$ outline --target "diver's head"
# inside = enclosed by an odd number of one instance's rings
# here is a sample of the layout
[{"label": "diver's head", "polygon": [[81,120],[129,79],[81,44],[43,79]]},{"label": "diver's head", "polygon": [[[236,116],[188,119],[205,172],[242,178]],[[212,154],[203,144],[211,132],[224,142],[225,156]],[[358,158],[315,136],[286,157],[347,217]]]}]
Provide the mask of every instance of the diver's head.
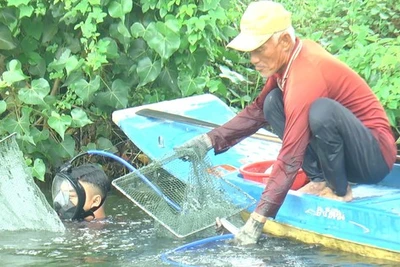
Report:
[{"label": "diver's head", "polygon": [[86,164],[76,167],[69,166],[62,168],[60,172],[55,175],[52,186],[53,206],[59,216],[63,219],[70,219],[85,220],[89,221],[95,218],[100,219],[104,218],[105,214],[103,204],[110,189],[110,182],[107,176],[99,166],[94,164]]}]

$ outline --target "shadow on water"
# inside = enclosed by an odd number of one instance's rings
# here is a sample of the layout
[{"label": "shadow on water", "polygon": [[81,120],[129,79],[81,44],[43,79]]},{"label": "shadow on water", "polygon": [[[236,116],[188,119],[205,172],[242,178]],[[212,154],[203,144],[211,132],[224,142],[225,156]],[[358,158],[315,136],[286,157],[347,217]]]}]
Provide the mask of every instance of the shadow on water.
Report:
[{"label": "shadow on water", "polygon": [[[0,232],[0,256],[1,266],[160,266],[168,266],[159,259],[161,254],[184,244],[202,238],[198,236],[182,240],[169,237],[160,237],[159,233],[155,230],[153,221],[145,213],[119,194],[112,192],[107,201],[107,213],[111,219],[105,222],[91,223],[66,223],[66,233],[36,232],[32,231]],[[286,239],[270,237],[261,241],[260,245],[246,248],[223,244],[170,256],[175,260],[188,265],[199,266],[324,266],[396,266],[392,263],[325,249],[318,246],[307,245]],[[212,229],[206,233],[202,233],[203,238],[214,234]]]}]

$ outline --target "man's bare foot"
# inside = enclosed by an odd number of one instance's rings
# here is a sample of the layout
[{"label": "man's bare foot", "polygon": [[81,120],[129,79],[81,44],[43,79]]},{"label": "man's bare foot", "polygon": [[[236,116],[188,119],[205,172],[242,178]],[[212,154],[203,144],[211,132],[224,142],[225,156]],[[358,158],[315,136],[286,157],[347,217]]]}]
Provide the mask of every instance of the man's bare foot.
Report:
[{"label": "man's bare foot", "polygon": [[319,193],[319,196],[336,200],[345,202],[349,202],[353,200],[352,190],[351,189],[350,185],[348,185],[346,194],[343,196],[338,196],[333,192],[331,188],[327,187]]},{"label": "man's bare foot", "polygon": [[326,183],[325,181],[319,182],[314,182],[310,181],[310,182],[306,184],[306,185],[296,191],[308,194],[318,195],[325,187],[326,189]]}]

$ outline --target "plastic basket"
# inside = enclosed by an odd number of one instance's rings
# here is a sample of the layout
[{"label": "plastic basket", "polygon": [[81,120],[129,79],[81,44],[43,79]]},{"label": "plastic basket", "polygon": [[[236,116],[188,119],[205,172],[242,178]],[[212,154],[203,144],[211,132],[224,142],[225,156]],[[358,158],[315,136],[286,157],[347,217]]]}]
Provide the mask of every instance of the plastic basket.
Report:
[{"label": "plastic basket", "polygon": [[[269,178],[269,175],[265,173],[266,170],[271,166],[272,166],[275,161],[273,160],[267,160],[269,161],[264,161],[256,162],[244,165],[239,169],[240,173],[243,175],[244,179],[255,181],[261,183],[266,184]],[[296,190],[300,188],[309,182],[308,178],[302,169],[300,169],[297,174],[294,182],[292,186],[291,187],[292,190]]]}]

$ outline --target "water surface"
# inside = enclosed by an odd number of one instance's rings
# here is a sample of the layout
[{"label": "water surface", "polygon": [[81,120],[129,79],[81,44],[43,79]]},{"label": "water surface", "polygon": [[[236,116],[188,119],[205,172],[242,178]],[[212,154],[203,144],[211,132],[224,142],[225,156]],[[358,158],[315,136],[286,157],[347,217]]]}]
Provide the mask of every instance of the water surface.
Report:
[{"label": "water surface", "polygon": [[[215,234],[213,228],[197,236],[181,240],[174,238],[163,231],[159,232],[154,226],[153,220],[128,200],[116,192],[112,192],[106,203],[108,215],[112,217],[110,221],[99,223],[66,223],[66,233],[55,233],[43,231],[32,231],[0,232],[0,252],[1,266],[163,266],[169,266],[160,259],[161,254],[194,240],[211,236]],[[323,266],[396,266],[396,263],[374,259],[328,249],[315,245],[303,244],[293,240],[282,238],[270,237],[265,239],[258,245],[251,247],[238,247],[225,244],[209,247],[176,255],[171,255],[169,259],[195,266]]]}]

